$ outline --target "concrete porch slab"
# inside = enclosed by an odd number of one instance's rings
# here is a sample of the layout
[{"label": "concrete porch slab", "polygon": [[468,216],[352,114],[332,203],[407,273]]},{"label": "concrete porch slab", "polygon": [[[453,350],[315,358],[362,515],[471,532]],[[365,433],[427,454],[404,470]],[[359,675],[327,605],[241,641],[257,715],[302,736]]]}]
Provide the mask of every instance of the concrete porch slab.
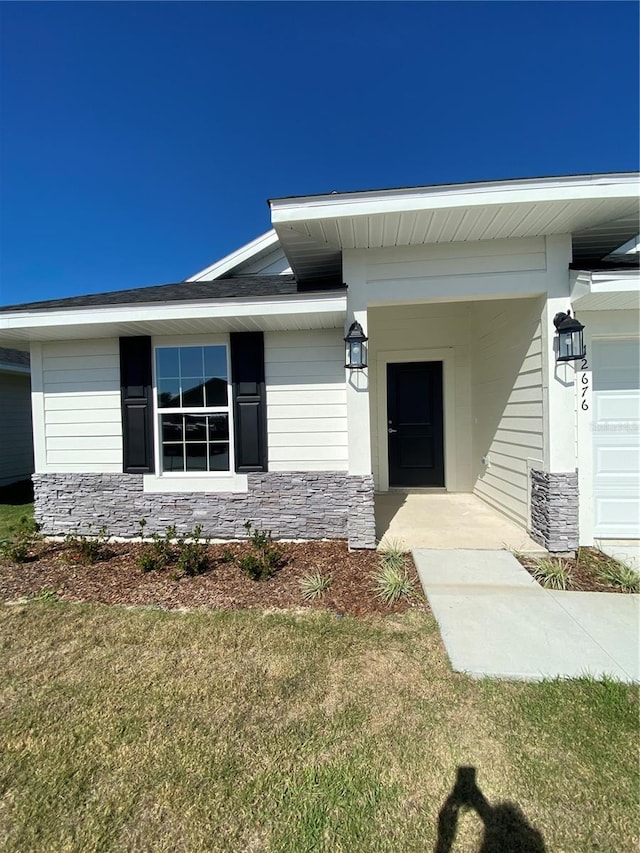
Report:
[{"label": "concrete porch slab", "polygon": [[544,549],[527,535],[525,530],[490,507],[479,498],[471,494],[392,492],[375,495],[376,534],[379,541],[383,539],[400,539],[409,551],[418,548],[441,549],[511,549],[531,553],[544,553]]},{"label": "concrete porch slab", "polygon": [[638,650],[640,618],[640,596],[600,593],[551,592],[536,584],[512,555],[506,552],[450,551],[416,549],[413,555],[423,587],[440,628],[442,638],[454,670],[466,672],[476,677],[496,677],[525,680],[540,680],[544,678],[591,676],[597,678],[607,676],[629,683],[640,681]]}]

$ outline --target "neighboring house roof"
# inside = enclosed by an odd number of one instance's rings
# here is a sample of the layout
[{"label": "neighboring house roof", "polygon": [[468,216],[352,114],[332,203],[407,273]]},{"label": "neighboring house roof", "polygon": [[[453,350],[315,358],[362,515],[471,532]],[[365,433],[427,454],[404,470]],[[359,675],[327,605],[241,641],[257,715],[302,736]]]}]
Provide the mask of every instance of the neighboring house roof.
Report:
[{"label": "neighboring house roof", "polygon": [[[177,303],[245,298],[258,298],[297,295],[315,292],[307,288],[300,288],[293,275],[257,275],[211,281],[185,282],[64,298],[0,307],[0,313],[8,313],[23,310],[32,311],[65,308],[99,307],[113,305],[139,305],[153,303]],[[325,283],[321,290],[344,290],[344,285],[337,281]]]},{"label": "neighboring house roof", "polygon": [[0,347],[0,370],[4,371],[24,373],[28,373],[30,369],[30,353],[15,349]]}]

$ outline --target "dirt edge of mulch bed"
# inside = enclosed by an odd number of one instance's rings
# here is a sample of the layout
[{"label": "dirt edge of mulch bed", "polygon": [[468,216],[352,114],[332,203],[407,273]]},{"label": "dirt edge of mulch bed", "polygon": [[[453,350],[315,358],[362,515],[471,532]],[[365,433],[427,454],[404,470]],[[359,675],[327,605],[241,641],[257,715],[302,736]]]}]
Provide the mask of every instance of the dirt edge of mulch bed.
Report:
[{"label": "dirt edge of mulch bed", "polygon": [[[191,577],[178,575],[172,566],[143,573],[138,562],[148,543],[107,543],[104,547],[104,557],[91,565],[71,560],[66,543],[44,540],[36,543],[23,563],[0,561],[0,601],[6,602],[48,596],[67,601],[155,607],[171,610],[213,609],[218,610],[256,609],[263,610],[323,610],[346,616],[366,617],[404,613],[410,610],[430,612],[411,555],[407,554],[407,574],[414,584],[415,595],[388,606],[376,595],[372,575],[380,566],[380,555],[374,551],[349,551],[345,541],[327,541],[276,543],[282,554],[282,565],[269,580],[253,581],[230,557],[236,558],[249,552],[249,543],[210,544],[207,548],[207,568],[204,573]],[[331,577],[331,585],[323,595],[310,601],[303,600],[300,585],[301,578],[316,572]]]},{"label": "dirt edge of mulch bed", "polygon": [[[601,579],[598,574],[598,567],[615,564],[619,565],[618,561],[595,548],[581,547],[576,553],[575,557],[564,556],[548,558],[556,562],[562,561],[570,571],[572,581],[566,586],[566,591],[587,592],[600,592],[624,594],[629,594],[627,591],[613,584]],[[533,576],[538,561],[535,557],[519,553],[514,554],[522,566]]]}]

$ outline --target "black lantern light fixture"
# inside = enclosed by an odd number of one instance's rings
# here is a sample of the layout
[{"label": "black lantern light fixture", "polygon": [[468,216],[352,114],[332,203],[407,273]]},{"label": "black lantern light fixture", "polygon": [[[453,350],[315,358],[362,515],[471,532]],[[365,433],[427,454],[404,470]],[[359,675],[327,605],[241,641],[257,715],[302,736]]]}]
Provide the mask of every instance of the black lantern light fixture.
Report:
[{"label": "black lantern light fixture", "polygon": [[353,370],[361,370],[367,367],[366,349],[365,343],[368,339],[365,335],[359,322],[356,321],[351,324],[347,335],[344,340],[346,344],[346,361],[345,368]]},{"label": "black lantern light fixture", "polygon": [[558,343],[557,362],[564,362],[577,360],[585,357],[586,353],[584,346],[584,342],[583,333],[584,327],[575,317],[571,317],[571,311],[557,313],[553,321],[558,333]]}]

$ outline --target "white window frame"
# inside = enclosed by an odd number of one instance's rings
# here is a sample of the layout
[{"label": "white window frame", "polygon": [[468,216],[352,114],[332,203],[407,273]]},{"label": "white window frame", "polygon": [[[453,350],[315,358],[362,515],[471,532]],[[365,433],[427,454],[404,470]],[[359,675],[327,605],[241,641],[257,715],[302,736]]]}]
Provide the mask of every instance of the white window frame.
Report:
[{"label": "white window frame", "polygon": [[[186,336],[154,338],[152,364],[153,387],[154,449],[156,471],[153,480],[194,481],[191,485],[195,488],[202,485],[203,480],[210,481],[223,480],[228,482],[232,477],[235,482],[235,452],[232,385],[231,378],[230,343],[229,335],[213,335],[191,339]],[[227,378],[227,406],[202,407],[191,410],[181,407],[160,408],[158,404],[157,364],[156,353],[158,349],[189,347],[199,347],[225,346]],[[169,414],[215,414],[218,413],[228,414],[229,432],[229,471],[176,471],[166,472],[162,470],[162,451],[161,416]]]}]

